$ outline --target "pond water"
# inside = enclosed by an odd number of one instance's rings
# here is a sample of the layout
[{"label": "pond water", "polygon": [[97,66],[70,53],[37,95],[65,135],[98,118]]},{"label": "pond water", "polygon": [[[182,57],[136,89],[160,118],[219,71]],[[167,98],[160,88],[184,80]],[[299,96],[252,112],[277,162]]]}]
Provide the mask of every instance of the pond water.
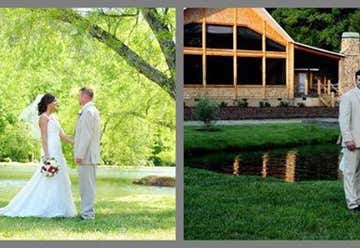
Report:
[{"label": "pond water", "polygon": [[316,145],[296,147],[284,149],[277,149],[260,151],[228,152],[219,152],[202,155],[195,155],[186,154],[184,160],[184,165],[189,167],[207,169],[213,171],[237,175],[253,175],[265,177],[275,177],[290,182],[309,180],[336,180],[341,178],[341,173],[337,170],[341,159],[341,148],[335,144],[326,144],[324,145]]},{"label": "pond water", "polygon": [[[108,184],[108,187],[113,187],[112,182],[116,181],[120,182],[125,180],[130,183],[120,186],[124,189],[133,191],[137,191],[140,186],[144,190],[149,189],[152,193],[157,192],[174,195],[175,193],[175,187],[146,186],[140,185],[135,185],[130,182],[134,179],[139,179],[148,175],[165,176],[175,177],[176,167],[110,167],[98,166],[96,174],[97,180],[102,180],[102,184]],[[35,171],[38,165],[34,164],[8,164],[2,163],[0,166],[0,193],[4,192],[13,187],[20,188],[26,184]],[[78,177],[77,169],[70,169],[70,175],[74,178]]]}]

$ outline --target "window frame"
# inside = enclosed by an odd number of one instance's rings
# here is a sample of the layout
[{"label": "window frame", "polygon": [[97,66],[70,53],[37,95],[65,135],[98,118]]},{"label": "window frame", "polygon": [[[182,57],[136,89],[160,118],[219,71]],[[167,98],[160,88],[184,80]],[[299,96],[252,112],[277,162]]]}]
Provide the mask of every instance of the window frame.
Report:
[{"label": "window frame", "polygon": [[[289,57],[288,54],[288,50],[289,46],[273,39],[259,32],[247,25],[242,25],[217,22],[206,22],[195,22],[202,25],[202,41],[203,39],[202,47],[186,47],[185,45],[183,51],[184,55],[189,54],[195,54],[203,56],[203,79],[202,86],[210,88],[215,87],[235,87],[239,88],[246,87],[282,87],[288,87],[289,73],[287,73],[289,66],[288,61]],[[233,47],[233,49],[209,48],[206,45],[206,37],[207,25],[220,25],[229,26],[233,27],[233,30],[237,30],[239,26],[240,27],[244,27],[262,35],[262,50],[251,50],[239,49],[236,47]],[[206,56],[210,56],[208,55],[232,56],[234,61],[233,74],[233,84],[207,84],[207,65]],[[262,58],[263,62],[262,69],[262,74],[265,74],[265,83],[262,79],[262,84],[241,84],[238,79],[238,71],[235,76],[234,68],[237,72],[237,62],[234,62],[240,57],[255,57]],[[281,58],[285,60],[285,84],[278,84],[274,85],[266,83],[266,60],[269,58]],[[266,50],[266,39],[269,39],[285,47],[285,51],[278,51]],[[184,87],[199,87],[200,84],[187,84],[186,85],[184,81]],[[233,32],[233,41],[235,46],[238,44],[234,42],[234,39],[237,39],[237,32]],[[234,81],[236,76],[236,82]]]}]

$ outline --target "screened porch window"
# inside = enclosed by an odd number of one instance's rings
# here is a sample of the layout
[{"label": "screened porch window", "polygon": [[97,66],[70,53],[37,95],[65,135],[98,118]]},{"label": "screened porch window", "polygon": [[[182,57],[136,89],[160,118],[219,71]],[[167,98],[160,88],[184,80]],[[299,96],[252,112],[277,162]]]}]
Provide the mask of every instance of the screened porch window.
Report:
[{"label": "screened porch window", "polygon": [[207,65],[206,76],[206,83],[214,85],[214,84],[223,85],[233,85],[233,57],[227,56],[206,56]]},{"label": "screened porch window", "polygon": [[269,85],[286,85],[286,60],[284,59],[270,58],[266,58],[266,84]]},{"label": "screened porch window", "polygon": [[252,50],[262,50],[262,35],[246,27],[240,27],[237,27],[237,49]]},{"label": "screened porch window", "polygon": [[276,51],[285,52],[286,49],[285,46],[282,45],[276,42],[269,38],[266,38],[266,50],[271,51]]},{"label": "screened porch window", "polygon": [[184,58],[184,84],[202,84],[202,55],[186,55],[185,53]]},{"label": "screened porch window", "polygon": [[[205,23],[198,23],[192,22],[184,25],[184,84],[189,86],[206,84],[210,86],[218,85],[233,86],[234,84],[259,86],[264,85],[275,85],[286,86],[286,45],[274,40],[277,36],[271,36],[271,32],[263,34],[262,31],[256,31],[250,27],[242,24],[234,25],[231,22],[222,24],[216,23],[206,23],[207,19],[205,19]],[[263,82],[263,76],[265,73],[265,82]],[[234,71],[236,74],[236,81],[235,83]],[[287,42],[279,40],[285,44]],[[205,63],[202,62],[205,57]],[[199,22],[204,20],[198,19]],[[265,66],[262,62],[265,61]]]},{"label": "screened porch window", "polygon": [[238,80],[237,80],[239,85],[262,85],[262,58],[241,57],[237,57],[237,74]]},{"label": "screened porch window", "polygon": [[216,25],[212,25],[208,24],[207,26],[206,24],[206,47],[209,48],[218,48],[229,49],[233,49],[233,27],[231,26]]},{"label": "screened porch window", "polygon": [[194,23],[184,24],[184,46],[187,47],[202,47],[202,24]]}]

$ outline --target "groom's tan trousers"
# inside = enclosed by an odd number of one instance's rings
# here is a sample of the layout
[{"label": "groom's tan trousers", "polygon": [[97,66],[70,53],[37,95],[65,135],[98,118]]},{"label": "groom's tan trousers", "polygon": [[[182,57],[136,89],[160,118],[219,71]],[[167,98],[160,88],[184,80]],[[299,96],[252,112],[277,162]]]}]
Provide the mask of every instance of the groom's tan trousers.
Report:
[{"label": "groom's tan trousers", "polygon": [[360,149],[358,148],[353,151],[349,151],[346,147],[343,151],[344,166],[343,173],[343,177],[345,196],[347,206],[350,210],[360,206],[360,165],[359,167],[360,159]]},{"label": "groom's tan trousers", "polygon": [[79,165],[78,167],[79,179],[79,187],[81,202],[81,216],[86,219],[90,219],[95,217],[94,205],[95,199],[96,174],[96,165]]}]

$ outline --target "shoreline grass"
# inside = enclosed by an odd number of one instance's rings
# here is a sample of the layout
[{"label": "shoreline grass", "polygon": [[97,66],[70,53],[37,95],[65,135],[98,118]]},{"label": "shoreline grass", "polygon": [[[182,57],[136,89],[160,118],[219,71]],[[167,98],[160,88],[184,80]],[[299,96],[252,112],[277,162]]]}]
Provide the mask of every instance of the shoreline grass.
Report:
[{"label": "shoreline grass", "polygon": [[230,126],[217,126],[222,130],[215,132],[197,131],[199,127],[189,126],[184,128],[184,152],[193,154],[198,153],[205,153],[215,151],[225,150],[229,151],[248,150],[289,147],[303,145],[308,145],[330,143],[336,143],[337,140],[340,133],[338,128],[326,128],[315,125],[293,123],[289,124],[262,124]]},{"label": "shoreline grass", "polygon": [[[96,198],[95,208],[96,212],[96,219],[93,221],[80,221],[79,218],[35,218],[31,217],[21,218],[13,218],[0,216],[0,239],[5,240],[175,240],[176,221],[175,200],[175,188],[134,185],[132,181],[137,178],[136,175],[130,177],[121,173],[114,173],[108,174],[100,173],[97,177]],[[9,167],[0,167],[0,207],[5,206],[32,175],[34,170],[25,167],[23,171],[19,166],[13,170]],[[80,209],[80,202],[78,188],[78,179],[75,170],[71,175],[73,195],[78,212]]]},{"label": "shoreline grass", "polygon": [[184,196],[184,234],[185,240],[309,240],[356,240],[360,238],[360,213],[354,215],[348,211],[345,204],[342,182],[338,180],[332,181],[306,181],[294,183],[288,183],[278,179],[253,176],[236,176],[221,174],[200,169],[196,169],[185,167],[184,174],[185,191]]}]

